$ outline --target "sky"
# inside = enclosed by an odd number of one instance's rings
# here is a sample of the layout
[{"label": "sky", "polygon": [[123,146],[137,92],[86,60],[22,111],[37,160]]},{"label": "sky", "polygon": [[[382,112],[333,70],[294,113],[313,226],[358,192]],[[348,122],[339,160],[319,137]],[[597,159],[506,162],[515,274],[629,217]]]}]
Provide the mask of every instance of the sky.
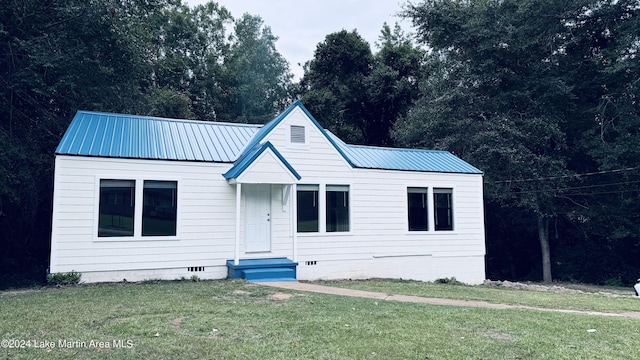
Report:
[{"label": "sky", "polygon": [[[278,37],[276,47],[280,54],[289,62],[290,68],[296,80],[302,77],[303,72],[302,65],[313,58],[313,54],[318,43],[322,42],[328,34],[344,30],[351,31],[355,29],[372,46],[372,51],[376,52],[375,44],[385,21],[392,27],[397,21],[407,33],[410,28],[409,21],[401,19],[396,15],[406,1],[402,0],[213,0],[228,9],[236,19],[246,13],[259,16],[264,20],[264,24],[271,28],[272,34]],[[190,6],[205,3],[208,0],[182,0]]]}]

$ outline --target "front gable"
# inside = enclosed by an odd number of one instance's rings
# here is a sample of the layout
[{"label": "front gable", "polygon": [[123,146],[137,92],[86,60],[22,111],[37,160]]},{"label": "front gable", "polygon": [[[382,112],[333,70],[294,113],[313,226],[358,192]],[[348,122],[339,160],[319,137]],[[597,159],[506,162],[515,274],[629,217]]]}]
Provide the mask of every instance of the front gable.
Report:
[{"label": "front gable", "polygon": [[[264,126],[266,131],[256,134],[257,141],[270,141],[290,163],[305,177],[303,172],[317,169],[321,165],[330,165],[349,172],[354,166],[351,161],[301,103],[297,101],[280,116]],[[256,141],[255,137],[252,141]]]},{"label": "front gable", "polygon": [[233,167],[222,176],[231,183],[252,183],[257,184],[261,183],[282,184],[291,184],[296,182],[302,178],[297,172],[269,141],[245,153],[241,158],[237,160]]}]

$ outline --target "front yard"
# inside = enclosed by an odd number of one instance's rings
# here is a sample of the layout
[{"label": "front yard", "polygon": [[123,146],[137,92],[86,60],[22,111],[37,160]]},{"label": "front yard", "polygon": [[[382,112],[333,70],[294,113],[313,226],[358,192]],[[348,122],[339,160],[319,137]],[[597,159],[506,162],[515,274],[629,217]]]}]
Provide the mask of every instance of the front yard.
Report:
[{"label": "front yard", "polygon": [[[123,283],[1,292],[0,297],[0,341],[0,357],[10,359],[66,359],[71,358],[154,359],[283,359],[288,358],[333,359],[615,359],[635,358],[636,349],[640,348],[640,319],[554,313],[531,310],[505,310],[406,303],[287,291],[238,281],[184,282]],[[341,286],[358,286],[389,293],[401,293],[424,296],[465,297],[495,301],[542,304],[548,307],[571,305],[587,310],[640,311],[640,300],[626,297],[608,297],[590,294],[545,294],[542,298],[540,292],[509,290],[497,288],[402,282],[366,281],[331,284]]]}]

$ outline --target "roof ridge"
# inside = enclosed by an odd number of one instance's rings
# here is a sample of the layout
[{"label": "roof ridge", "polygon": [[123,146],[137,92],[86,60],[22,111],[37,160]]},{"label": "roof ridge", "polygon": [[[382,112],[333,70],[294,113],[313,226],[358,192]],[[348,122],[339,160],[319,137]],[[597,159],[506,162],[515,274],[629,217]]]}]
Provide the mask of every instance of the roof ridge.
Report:
[{"label": "roof ridge", "polygon": [[149,120],[154,120],[170,122],[188,123],[209,124],[213,124],[223,126],[252,127],[253,128],[262,128],[265,124],[256,124],[238,123],[218,121],[213,121],[193,119],[180,119],[145,115],[127,114],[96,111],[78,110],[78,113],[86,114],[101,115],[110,116],[120,118],[139,118]]},{"label": "roof ridge", "polygon": [[422,152],[438,152],[451,153],[447,150],[429,149],[407,148],[391,147],[368,145],[361,145],[351,144],[345,143],[346,146],[350,147],[354,147],[372,149],[384,150],[395,151],[402,151],[413,152],[417,151]]}]

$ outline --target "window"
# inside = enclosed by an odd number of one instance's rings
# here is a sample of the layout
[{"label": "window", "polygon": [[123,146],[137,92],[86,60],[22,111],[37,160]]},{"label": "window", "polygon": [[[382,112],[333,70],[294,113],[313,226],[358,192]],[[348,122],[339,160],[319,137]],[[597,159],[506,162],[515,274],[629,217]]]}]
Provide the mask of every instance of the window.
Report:
[{"label": "window", "polygon": [[427,188],[408,187],[408,217],[409,231],[428,231]]},{"label": "window", "polygon": [[297,232],[319,232],[319,222],[318,217],[319,213],[318,206],[318,199],[319,185],[297,185]]},{"label": "window", "polygon": [[350,227],[349,216],[349,185],[326,185],[326,232],[348,232]]},{"label": "window", "polygon": [[120,180],[102,179],[100,182],[99,205],[98,232],[98,237],[105,237],[134,236],[134,231],[135,186],[135,180]]},{"label": "window", "polygon": [[142,236],[176,236],[177,193],[177,181],[158,181],[144,180],[142,223]]},{"label": "window", "polygon": [[434,217],[435,229],[436,231],[449,230],[453,230],[453,221],[452,198],[452,189],[440,189],[436,188],[433,189],[434,203]]},{"label": "window", "polygon": [[99,196],[97,233],[99,238],[118,237],[130,237],[137,239],[144,237],[168,237],[177,235],[177,181],[99,179]]},{"label": "window", "polygon": [[305,126],[291,125],[290,130],[290,142],[293,143],[303,144],[306,142],[305,135]]}]

